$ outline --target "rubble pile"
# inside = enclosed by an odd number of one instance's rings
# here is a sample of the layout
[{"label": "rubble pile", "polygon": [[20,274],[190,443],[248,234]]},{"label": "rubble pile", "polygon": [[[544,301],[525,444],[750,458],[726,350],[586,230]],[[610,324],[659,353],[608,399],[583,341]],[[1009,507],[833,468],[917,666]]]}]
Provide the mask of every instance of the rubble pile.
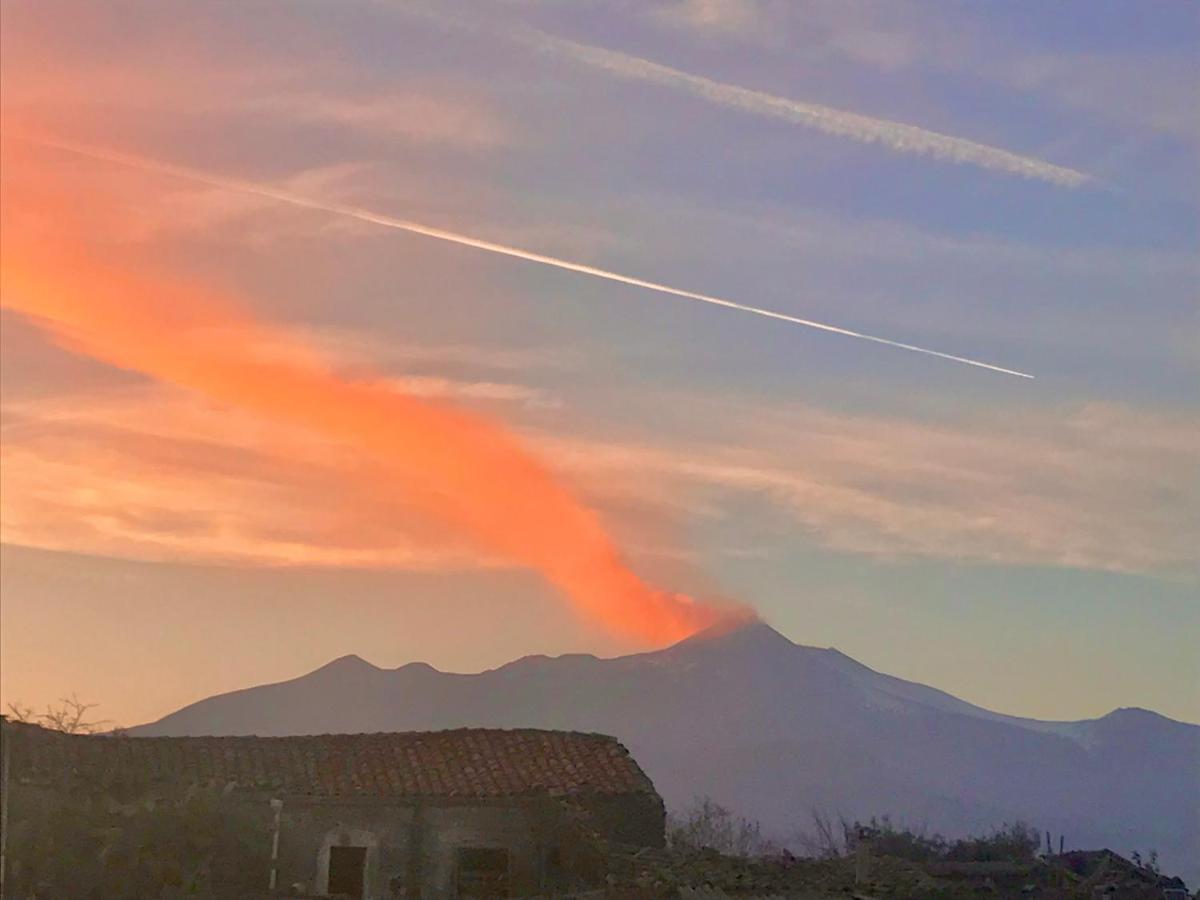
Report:
[{"label": "rubble pile", "polygon": [[611,843],[594,828],[587,811],[575,810],[569,818],[572,850],[580,870],[590,872],[589,884],[572,897],[630,900],[718,900],[737,898],[748,900],[969,900],[976,898],[1031,900],[1191,900],[1181,879],[1167,877],[1107,850],[1074,852],[1019,861],[915,861],[887,855],[863,854],[821,859],[798,857],[786,851],[768,857],[729,856],[710,849],[698,850],[640,847]]},{"label": "rubble pile", "polygon": [[614,848],[609,859],[609,885],[626,885],[643,890],[646,897],[678,896],[680,889],[703,887],[731,895],[782,895],[798,889],[820,889],[838,893],[853,886],[853,870],[839,860],[809,860],[786,856],[760,859],[726,856],[710,850],[686,853],[647,849]]},{"label": "rubble pile", "polygon": [[813,900],[825,898],[952,900],[975,898],[1037,898],[1041,900],[1141,900],[1189,897],[1181,880],[1162,876],[1108,851],[1068,854],[1020,863],[1002,862],[918,863],[893,857],[873,857],[865,871],[854,858],[808,859],[785,855],[756,859],[728,856],[712,851],[683,853],[671,850],[609,846],[607,850],[608,896],[644,900],[700,896]]},{"label": "rubble pile", "polygon": [[1134,900],[1160,900],[1164,898],[1185,898],[1189,896],[1182,879],[1164,876],[1150,868],[1124,858],[1108,849],[1095,851],[1074,851],[1051,858],[1052,863],[1079,879],[1080,886],[1085,892],[1079,896],[1103,898],[1107,897]]}]

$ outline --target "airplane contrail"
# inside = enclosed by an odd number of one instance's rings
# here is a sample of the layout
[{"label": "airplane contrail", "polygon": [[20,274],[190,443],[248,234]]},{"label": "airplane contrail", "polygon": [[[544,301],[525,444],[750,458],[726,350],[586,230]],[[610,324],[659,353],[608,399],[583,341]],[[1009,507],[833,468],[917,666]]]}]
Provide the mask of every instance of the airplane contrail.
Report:
[{"label": "airplane contrail", "polygon": [[324,212],[443,241],[628,285],[663,294],[722,307],[861,340],[927,355],[1003,374],[1030,379],[1035,378],[1031,374],[969,358],[901,342],[737,302],[712,295],[690,291],[600,268],[409,221],[355,206],[321,201],[263,184],[213,174],[197,169],[140,156],[56,139],[25,137],[28,141],[88,158],[166,175],[223,189],[262,197],[301,208]]},{"label": "airplane contrail", "polygon": [[[1033,179],[1073,189],[1093,180],[1086,173],[1000,148],[909,124],[755,90],[674,68],[645,58],[599,46],[581,43],[527,26],[498,26],[485,31],[503,39],[548,57],[599,70],[616,77],[680,91],[724,107],[759,116],[778,119],[862,143],[883,145],[896,152],[928,157]],[[485,24],[446,12],[442,7],[433,8],[407,0],[392,0],[384,5],[444,27],[467,31],[484,32]]]}]

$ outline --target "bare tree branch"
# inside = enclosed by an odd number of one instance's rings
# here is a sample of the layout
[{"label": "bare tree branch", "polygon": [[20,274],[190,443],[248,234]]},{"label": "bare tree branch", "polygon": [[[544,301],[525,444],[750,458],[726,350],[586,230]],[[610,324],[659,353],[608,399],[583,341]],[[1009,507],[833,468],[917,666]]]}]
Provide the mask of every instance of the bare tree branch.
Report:
[{"label": "bare tree branch", "polygon": [[74,692],[69,698],[61,698],[58,706],[48,705],[44,713],[36,713],[33,707],[16,702],[6,704],[13,721],[29,724],[36,724],[49,729],[69,734],[94,734],[105,726],[111,724],[111,720],[88,720],[89,713],[100,704],[82,702]]}]

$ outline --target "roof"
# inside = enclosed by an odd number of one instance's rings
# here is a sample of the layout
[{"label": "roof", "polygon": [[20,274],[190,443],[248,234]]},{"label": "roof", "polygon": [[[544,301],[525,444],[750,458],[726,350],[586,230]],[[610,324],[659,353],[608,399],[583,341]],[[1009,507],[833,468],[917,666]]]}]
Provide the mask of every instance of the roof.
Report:
[{"label": "roof", "polygon": [[81,781],[89,785],[140,782],[180,785],[216,784],[266,790],[282,795],[334,798],[492,798],[539,793],[554,795],[655,793],[651,782],[628,752],[615,738],[597,734],[529,729],[461,729],[444,731],[275,737],[137,737],[98,735],[66,735],[32,725],[5,722],[5,739],[11,739],[11,778],[18,783],[57,784]]}]

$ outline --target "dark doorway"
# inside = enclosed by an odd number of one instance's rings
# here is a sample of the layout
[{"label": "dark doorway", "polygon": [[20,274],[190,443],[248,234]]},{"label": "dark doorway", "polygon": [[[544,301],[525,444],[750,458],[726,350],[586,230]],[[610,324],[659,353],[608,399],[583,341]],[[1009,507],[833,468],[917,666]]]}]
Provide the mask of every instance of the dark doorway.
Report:
[{"label": "dark doorway", "polygon": [[359,900],[363,897],[365,875],[366,847],[356,846],[336,846],[330,848],[328,883],[327,893],[336,896],[347,896]]},{"label": "dark doorway", "polygon": [[509,896],[509,855],[507,850],[500,848],[467,848],[458,849],[457,860],[457,897],[462,898],[503,898]]}]

